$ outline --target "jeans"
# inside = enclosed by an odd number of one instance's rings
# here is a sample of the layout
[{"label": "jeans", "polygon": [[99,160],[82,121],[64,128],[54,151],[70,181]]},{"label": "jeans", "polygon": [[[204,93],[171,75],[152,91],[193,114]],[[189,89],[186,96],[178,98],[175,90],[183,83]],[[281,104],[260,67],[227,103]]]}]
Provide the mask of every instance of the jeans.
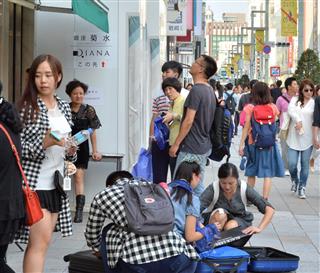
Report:
[{"label": "jeans", "polygon": [[169,151],[169,146],[167,146],[164,150],[160,150],[156,142],[154,140],[151,145],[152,161],[153,177],[153,181],[154,183],[167,182],[168,169],[169,163],[169,156],[168,149]]},{"label": "jeans", "polygon": [[[288,146],[288,154],[287,152],[288,160],[288,165],[291,178],[292,181],[298,185],[299,189],[306,186],[307,181],[309,173],[309,163],[311,155],[312,150],[312,146],[307,149],[303,151],[299,151],[292,149]],[[301,166],[300,175],[298,178],[298,166],[297,168],[299,156],[300,154],[300,162]]]},{"label": "jeans", "polygon": [[119,260],[117,264],[117,272],[120,273],[178,273],[194,273],[197,266],[197,262],[191,260],[184,254],[180,254],[180,255],[153,262],[142,264],[132,264],[126,263],[122,260]]},{"label": "jeans", "polygon": [[286,142],[286,140],[280,139],[281,153],[282,158],[284,165],[284,167],[287,171],[288,167],[288,154],[287,156],[288,150],[288,146]]},{"label": "jeans", "polygon": [[238,128],[240,119],[240,113],[236,111],[234,115],[234,133],[236,136],[238,132]]},{"label": "jeans", "polygon": [[200,172],[201,179],[198,185],[194,190],[194,194],[200,197],[200,196],[204,190],[204,178],[205,168],[208,157],[211,153],[211,149],[206,153],[201,155],[199,154],[194,154],[180,151],[178,156],[177,159],[175,171],[175,174],[181,162],[186,161],[193,161],[197,162],[200,166],[201,174]]}]

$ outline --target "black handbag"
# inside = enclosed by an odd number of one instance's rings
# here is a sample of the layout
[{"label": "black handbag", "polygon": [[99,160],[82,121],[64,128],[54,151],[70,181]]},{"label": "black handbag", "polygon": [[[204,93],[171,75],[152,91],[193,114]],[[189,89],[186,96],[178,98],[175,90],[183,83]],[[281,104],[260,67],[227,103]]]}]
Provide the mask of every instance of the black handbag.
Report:
[{"label": "black handbag", "polygon": [[54,183],[55,187],[60,195],[65,198],[66,198],[67,195],[66,194],[63,188],[63,181],[64,179],[59,170],[56,170],[54,173]]}]

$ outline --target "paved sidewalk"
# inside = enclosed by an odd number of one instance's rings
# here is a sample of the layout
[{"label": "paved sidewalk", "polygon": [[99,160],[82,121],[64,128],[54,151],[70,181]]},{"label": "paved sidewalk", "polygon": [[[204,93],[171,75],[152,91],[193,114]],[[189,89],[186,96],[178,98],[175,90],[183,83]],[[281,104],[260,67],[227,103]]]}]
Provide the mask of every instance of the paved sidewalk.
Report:
[{"label": "paved sidewalk", "polygon": [[[276,208],[276,213],[270,225],[260,234],[254,236],[248,243],[253,246],[269,246],[292,253],[296,255],[300,256],[300,266],[297,272],[302,273],[320,273],[320,196],[319,187],[320,181],[319,162],[317,162],[317,172],[309,177],[306,194],[308,199],[304,200],[298,199],[295,195],[290,192],[290,181],[289,177],[273,179],[273,183],[270,198],[270,202]],[[54,234],[53,240],[47,255],[45,270],[46,273],[57,273],[68,272],[67,268],[68,264],[63,261],[63,256],[67,254],[76,252],[80,250],[87,249],[83,233],[84,232],[87,215],[85,215],[85,221],[81,224],[74,224],[74,235],[70,237],[61,239],[60,234]],[[9,247],[8,256],[8,262],[18,273],[22,272],[22,266],[23,254],[14,244]],[[205,181],[207,185],[212,182],[217,175],[219,164],[215,162],[211,162],[210,166],[207,167]],[[239,138],[235,138],[230,161],[238,165],[240,160],[236,152],[238,149]],[[254,212],[255,218],[254,223],[258,224],[262,216],[254,207],[249,208]],[[258,179],[256,187],[261,194],[262,190],[262,180]]]}]

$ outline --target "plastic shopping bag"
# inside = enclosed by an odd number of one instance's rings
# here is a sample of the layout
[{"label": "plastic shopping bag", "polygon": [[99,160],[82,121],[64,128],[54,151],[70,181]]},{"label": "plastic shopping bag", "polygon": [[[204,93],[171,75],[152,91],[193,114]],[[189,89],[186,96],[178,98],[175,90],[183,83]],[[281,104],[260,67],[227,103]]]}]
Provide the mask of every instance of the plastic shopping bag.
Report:
[{"label": "plastic shopping bag", "polygon": [[135,178],[142,178],[148,181],[152,181],[153,180],[152,165],[152,159],[151,152],[145,149],[146,148],[141,148],[139,155],[138,160],[134,166],[133,165],[132,174]]}]

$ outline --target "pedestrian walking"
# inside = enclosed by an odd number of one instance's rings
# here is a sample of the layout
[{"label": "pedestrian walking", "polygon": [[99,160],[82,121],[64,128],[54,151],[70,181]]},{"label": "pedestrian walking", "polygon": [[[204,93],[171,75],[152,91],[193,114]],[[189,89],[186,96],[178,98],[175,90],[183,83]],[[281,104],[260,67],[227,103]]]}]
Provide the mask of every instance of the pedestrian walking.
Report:
[{"label": "pedestrian walking", "polygon": [[216,104],[216,99],[212,88],[208,83],[208,79],[216,73],[217,69],[217,65],[214,59],[206,55],[201,55],[192,65],[189,71],[193,78],[194,85],[185,102],[184,109],[184,113],[180,130],[175,142],[170,148],[169,153],[171,157],[176,157],[179,149],[180,151],[177,159],[176,166],[179,166],[182,161],[195,161],[200,165],[201,171],[201,180],[199,184],[195,189],[195,194],[199,196],[204,189],[203,181],[204,177],[204,171],[208,156],[211,154],[211,148],[212,146],[209,133],[213,122]]},{"label": "pedestrian walking", "polygon": [[28,83],[22,96],[20,105],[23,128],[21,135],[22,151],[22,165],[29,183],[30,188],[37,191],[44,217],[30,228],[26,227],[18,240],[23,243],[28,243],[25,253],[23,264],[23,271],[26,273],[37,272],[41,273],[44,269],[45,258],[52,236],[57,224],[63,237],[72,235],[72,224],[69,200],[67,196],[62,195],[60,191],[56,188],[54,181],[55,173],[57,170],[60,174],[64,174],[65,160],[76,160],[76,147],[71,147],[66,150],[66,141],[71,132],[72,119],[70,107],[68,103],[62,100],[55,94],[56,90],[60,85],[63,77],[61,62],[52,55],[40,55],[34,59],[30,68]]},{"label": "pedestrian walking", "polygon": [[313,150],[311,155],[310,164],[310,170],[312,173],[315,172],[315,163],[316,159],[320,156],[320,148],[319,144],[320,138],[319,132],[320,133],[319,129],[320,125],[320,85],[317,85],[316,88],[315,106],[313,119],[313,141],[314,145]]},{"label": "pedestrian walking", "polygon": [[[96,129],[100,128],[101,124],[99,119],[93,106],[84,103],[84,97],[88,89],[87,85],[77,80],[73,80],[68,83],[66,87],[66,92],[71,100],[70,105],[72,116],[72,135],[74,135],[82,130],[93,129],[93,133],[90,135],[90,139],[92,150],[92,159],[97,161],[101,160],[102,156],[98,151],[97,146],[97,142]],[[77,160],[75,163],[77,170],[74,176],[76,200],[76,210],[74,218],[74,223],[81,223],[83,210],[85,203],[84,180],[85,171],[88,167],[89,155],[89,141],[87,140],[80,144],[77,151]]]},{"label": "pedestrian walking", "polygon": [[[278,97],[277,102],[276,100],[276,105],[280,113],[280,131],[284,129],[287,133],[290,118],[288,114],[288,107],[291,100],[297,93],[299,89],[299,87],[297,81],[294,77],[290,77],[285,80],[285,83],[286,93],[285,93]],[[280,143],[282,159],[284,164],[285,171],[285,175],[290,175],[288,168],[288,160],[287,153],[288,147],[286,142],[287,134],[282,135],[281,133],[280,136]]]},{"label": "pedestrian walking", "polygon": [[[256,177],[262,178],[264,179],[263,190],[263,197],[268,200],[271,187],[271,177],[284,177],[284,169],[281,157],[276,141],[276,129],[275,120],[279,113],[277,106],[273,104],[268,85],[262,82],[258,82],[253,86],[252,93],[252,103],[247,104],[244,109],[246,116],[245,124],[242,133],[241,140],[239,146],[239,155],[242,156],[247,155],[247,162],[245,168],[245,176],[248,176],[248,184],[254,188]],[[264,136],[269,136],[271,141],[264,147],[259,147],[257,141],[261,139],[261,142],[265,141],[263,137],[258,137],[253,135],[254,131],[254,124],[257,122],[255,114],[258,110],[258,106],[263,106],[263,110],[261,110],[259,114],[266,115],[262,118],[271,118],[272,126],[266,125],[267,131]]]},{"label": "pedestrian walking", "polygon": [[[313,97],[315,93],[314,83],[307,78],[300,83],[298,95],[291,99],[288,109],[288,113],[291,120],[290,122],[287,140],[288,150],[288,165],[292,183],[291,190],[293,192],[298,192],[298,196],[301,200],[306,198],[305,192],[309,173],[309,163],[313,147],[312,138],[312,128],[314,109],[315,103]],[[300,155],[300,173],[298,176],[298,161]]]}]

